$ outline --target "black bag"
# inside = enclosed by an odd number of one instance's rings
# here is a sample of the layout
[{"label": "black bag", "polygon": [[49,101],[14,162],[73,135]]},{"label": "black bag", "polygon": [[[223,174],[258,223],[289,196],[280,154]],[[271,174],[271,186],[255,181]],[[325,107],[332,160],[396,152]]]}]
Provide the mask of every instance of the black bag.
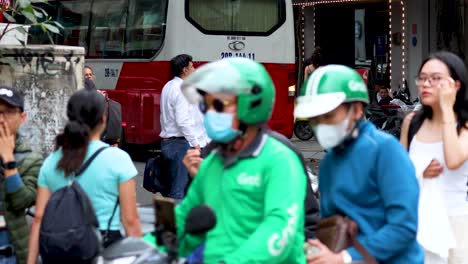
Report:
[{"label": "black bag", "polygon": [[143,184],[143,188],[150,192],[154,193],[159,192],[164,195],[166,195],[166,192],[169,190],[170,184],[169,180],[167,164],[164,157],[163,157],[162,153],[157,153],[155,157],[148,159],[145,166]]},{"label": "black bag", "polygon": [[[82,188],[76,181],[72,181],[72,183],[54,192],[50,198],[47,204],[40,229],[39,244],[40,254],[45,262],[57,263],[61,260],[71,259],[87,261],[97,256],[100,250],[101,246],[100,238],[98,234],[98,230],[99,224],[92,205],[87,195]],[[101,151],[108,147],[102,147],[95,152],[81,167],[75,174],[76,177],[82,174]]]},{"label": "black bag", "polygon": [[121,140],[122,132],[122,123],[121,104],[111,99],[108,99],[107,104],[107,121],[106,128],[102,135],[102,140],[110,145],[119,144]]},{"label": "black bag", "polygon": [[333,252],[338,253],[350,247],[354,246],[364,259],[364,263],[369,264],[378,264],[377,261],[357,239],[358,231],[358,226],[356,222],[347,217],[344,217],[340,215],[336,215],[323,219],[319,222],[318,229],[316,232],[317,239],[318,239],[324,244]]}]

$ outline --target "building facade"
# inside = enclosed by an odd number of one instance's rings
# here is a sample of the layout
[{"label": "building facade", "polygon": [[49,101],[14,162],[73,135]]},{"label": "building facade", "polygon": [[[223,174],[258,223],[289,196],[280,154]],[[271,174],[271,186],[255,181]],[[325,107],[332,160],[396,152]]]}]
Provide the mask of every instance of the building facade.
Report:
[{"label": "building facade", "polygon": [[465,17],[468,13],[468,0],[329,0],[301,1],[294,2],[297,19],[296,23],[297,27],[298,58],[299,64],[312,54],[316,46],[325,44],[326,48],[333,48],[328,53],[339,54],[338,58],[332,55],[329,59],[329,63],[340,63],[356,67],[367,65],[373,68],[373,78],[386,81],[393,91],[408,87],[412,99],[416,99],[418,95],[414,80],[417,74],[422,60],[432,52],[439,50],[448,50],[454,52],[468,62],[468,57],[465,51],[468,47],[466,39],[468,32],[468,21]]}]

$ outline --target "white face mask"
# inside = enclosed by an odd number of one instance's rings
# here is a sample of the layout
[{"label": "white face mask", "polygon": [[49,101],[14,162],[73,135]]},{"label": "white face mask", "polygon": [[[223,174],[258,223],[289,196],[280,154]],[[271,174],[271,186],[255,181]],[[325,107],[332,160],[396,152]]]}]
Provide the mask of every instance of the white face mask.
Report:
[{"label": "white face mask", "polygon": [[342,143],[348,134],[348,128],[353,111],[353,106],[350,107],[347,117],[341,123],[332,125],[322,124],[316,125],[314,128],[315,135],[320,145],[325,149],[331,149],[337,146]]}]

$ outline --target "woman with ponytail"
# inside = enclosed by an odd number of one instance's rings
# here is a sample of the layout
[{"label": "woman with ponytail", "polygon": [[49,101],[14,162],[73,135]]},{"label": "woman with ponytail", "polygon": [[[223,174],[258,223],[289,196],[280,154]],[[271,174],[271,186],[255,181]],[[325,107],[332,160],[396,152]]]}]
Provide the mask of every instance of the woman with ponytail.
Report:
[{"label": "woman with ponytail", "polygon": [[[87,90],[83,89],[72,95],[68,102],[67,109],[67,116],[69,120],[62,133],[57,136],[55,151],[45,161],[40,171],[38,183],[38,190],[35,216],[30,237],[28,263],[36,263],[38,252],[38,242],[40,226],[46,205],[52,193],[68,184],[71,177],[79,170],[83,163],[99,149],[108,145],[100,140],[100,136],[105,129],[106,119],[106,100],[97,90]],[[110,233],[108,237],[112,240],[118,240],[121,236],[119,229],[122,223],[127,236],[141,236],[141,226],[136,207],[136,192],[134,177],[138,174],[136,169],[127,153],[118,148],[110,147],[105,149],[98,155],[84,172],[75,179],[85,191],[92,203],[99,223],[99,227],[102,233],[106,230],[118,199],[120,203],[111,222]]]}]

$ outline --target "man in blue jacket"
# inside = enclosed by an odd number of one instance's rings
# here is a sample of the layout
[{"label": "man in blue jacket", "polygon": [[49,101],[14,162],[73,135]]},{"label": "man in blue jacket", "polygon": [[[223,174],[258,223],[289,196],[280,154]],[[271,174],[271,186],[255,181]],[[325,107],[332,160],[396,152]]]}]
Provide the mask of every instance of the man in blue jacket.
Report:
[{"label": "man in blue jacket", "polygon": [[[319,181],[321,212],[323,218],[338,214],[352,218],[359,226],[358,240],[370,254],[380,263],[423,263],[423,252],[416,240],[419,187],[415,175],[415,170],[405,150],[394,137],[379,130],[372,123],[363,120],[364,107],[369,103],[367,87],[357,72],[345,66],[331,65],[316,69],[303,88],[303,95],[299,97],[295,113],[295,118],[310,118],[318,142],[329,151],[321,163]],[[338,253],[333,253],[317,239],[308,243],[319,249],[318,253],[308,256],[308,263],[348,263],[364,259],[355,248],[351,247]]]}]

